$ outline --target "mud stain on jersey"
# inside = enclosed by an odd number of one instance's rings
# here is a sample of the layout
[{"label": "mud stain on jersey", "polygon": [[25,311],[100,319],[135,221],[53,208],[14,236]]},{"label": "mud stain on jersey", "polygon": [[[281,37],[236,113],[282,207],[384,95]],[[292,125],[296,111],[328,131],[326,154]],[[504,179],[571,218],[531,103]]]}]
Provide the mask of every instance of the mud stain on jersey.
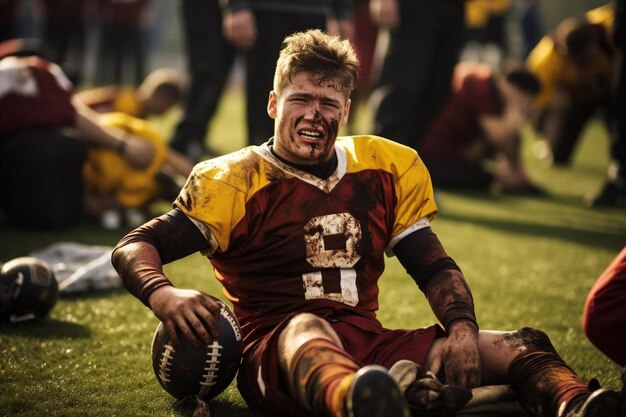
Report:
[{"label": "mud stain on jersey", "polygon": [[188,179],[186,184],[181,191],[177,198],[177,202],[187,211],[191,211],[194,206],[194,201],[196,201],[198,197],[199,193],[199,176],[197,172],[193,172]]},{"label": "mud stain on jersey", "polygon": [[222,177],[226,177],[229,184],[239,190],[243,188],[249,189],[253,187],[256,176],[260,169],[259,160],[257,155],[250,151],[242,151],[245,153],[239,152],[219,158],[221,162],[216,166],[220,169],[212,178],[216,180],[222,180]]},{"label": "mud stain on jersey", "polygon": [[285,171],[277,167],[272,164],[268,164],[267,169],[266,167],[267,170],[264,175],[265,175],[266,180],[271,183],[274,182],[287,178]]}]

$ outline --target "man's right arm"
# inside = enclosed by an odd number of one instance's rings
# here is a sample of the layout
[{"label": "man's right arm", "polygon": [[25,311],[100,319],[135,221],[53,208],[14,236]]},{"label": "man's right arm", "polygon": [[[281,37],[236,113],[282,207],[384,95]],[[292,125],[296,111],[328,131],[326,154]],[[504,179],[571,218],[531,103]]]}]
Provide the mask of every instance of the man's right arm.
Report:
[{"label": "man's right arm", "polygon": [[221,306],[216,299],[200,291],[175,288],[163,272],[163,264],[182,258],[191,254],[208,248],[208,243],[196,226],[179,210],[175,209],[150,221],[126,235],[118,244],[112,253],[112,262],[127,289],[153,311],[155,315],[162,321],[174,343],[179,346],[177,329],[194,345],[199,346],[201,342],[207,342],[210,334],[214,337],[220,336],[217,322]]}]

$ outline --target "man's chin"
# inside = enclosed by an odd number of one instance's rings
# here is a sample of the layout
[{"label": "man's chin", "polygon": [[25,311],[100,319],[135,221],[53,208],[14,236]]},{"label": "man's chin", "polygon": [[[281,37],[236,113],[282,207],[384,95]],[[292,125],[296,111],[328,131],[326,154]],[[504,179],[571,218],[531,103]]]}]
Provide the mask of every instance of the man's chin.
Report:
[{"label": "man's chin", "polygon": [[315,165],[323,163],[324,161],[328,159],[321,151],[316,150],[313,152],[303,153],[299,153],[297,156],[299,160],[296,164],[303,165]]}]

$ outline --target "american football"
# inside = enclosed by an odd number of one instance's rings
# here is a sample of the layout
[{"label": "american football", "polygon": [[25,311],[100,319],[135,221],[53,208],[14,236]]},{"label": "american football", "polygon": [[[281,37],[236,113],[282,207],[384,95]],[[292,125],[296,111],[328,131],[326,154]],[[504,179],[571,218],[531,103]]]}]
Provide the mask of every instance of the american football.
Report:
[{"label": "american football", "polygon": [[219,321],[220,337],[214,340],[210,340],[208,344],[200,348],[193,347],[184,336],[180,338],[183,345],[183,350],[176,351],[171,344],[169,336],[162,322],[158,326],[154,334],[152,345],[152,363],[155,376],[163,388],[175,398],[180,399],[193,395],[206,401],[215,397],[227,388],[234,378],[239,367],[243,347],[240,327],[237,319],[231,309],[222,302],[221,316]]},{"label": "american football", "polygon": [[25,256],[13,259],[2,265],[0,269],[0,317],[4,318],[8,317],[13,322],[27,320],[44,317],[56,303],[58,296],[58,284],[53,271],[47,263],[34,257]]}]

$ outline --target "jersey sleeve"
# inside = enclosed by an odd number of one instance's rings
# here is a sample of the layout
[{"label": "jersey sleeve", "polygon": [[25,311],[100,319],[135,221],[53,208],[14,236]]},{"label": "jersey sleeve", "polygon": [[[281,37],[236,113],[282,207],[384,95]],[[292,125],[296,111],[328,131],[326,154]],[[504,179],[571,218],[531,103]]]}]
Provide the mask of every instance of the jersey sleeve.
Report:
[{"label": "jersey sleeve", "polygon": [[413,162],[404,173],[396,179],[396,191],[397,201],[395,221],[392,233],[392,238],[389,244],[388,249],[392,248],[400,239],[418,229],[429,226],[431,220],[435,218],[437,211],[437,207],[434,198],[434,193],[429,172],[419,156],[416,153]]},{"label": "jersey sleeve", "polygon": [[[395,195],[394,220],[391,233],[391,247],[398,239],[416,229],[422,227],[436,216],[437,210],[430,175],[425,165],[415,150],[411,148],[383,138],[372,136],[356,137],[358,158],[363,161],[361,167],[381,169],[393,175],[394,191]],[[374,165],[370,166],[372,160]]]},{"label": "jersey sleeve", "polygon": [[245,208],[246,192],[243,179],[237,176],[237,172],[232,172],[220,162],[221,157],[196,165],[174,203],[174,207],[179,209],[193,221],[208,241],[210,248],[209,254],[216,251],[224,251],[229,247],[230,239],[230,233],[234,226],[245,215]]}]

